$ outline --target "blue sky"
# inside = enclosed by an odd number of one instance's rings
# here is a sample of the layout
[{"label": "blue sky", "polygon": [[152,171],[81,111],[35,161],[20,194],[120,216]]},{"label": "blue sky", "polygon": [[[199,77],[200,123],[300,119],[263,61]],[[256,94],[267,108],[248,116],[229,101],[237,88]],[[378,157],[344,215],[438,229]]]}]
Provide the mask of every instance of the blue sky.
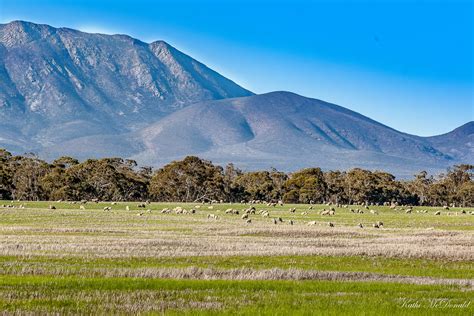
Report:
[{"label": "blue sky", "polygon": [[147,42],[162,39],[247,88],[257,93],[285,90],[335,103],[352,109],[399,130],[420,135],[431,135],[443,133],[474,119],[474,1],[354,0],[285,1],[215,0],[191,1],[187,0],[147,1],[26,0],[0,0],[0,22],[4,23],[18,19],[58,26],[65,26],[91,32],[112,33],[125,33]]}]

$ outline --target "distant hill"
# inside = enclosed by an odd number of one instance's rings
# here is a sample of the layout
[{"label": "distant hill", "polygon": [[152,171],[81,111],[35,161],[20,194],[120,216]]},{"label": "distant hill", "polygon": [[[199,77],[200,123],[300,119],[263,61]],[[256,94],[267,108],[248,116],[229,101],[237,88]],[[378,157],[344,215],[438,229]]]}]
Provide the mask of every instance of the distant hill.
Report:
[{"label": "distant hill", "polygon": [[62,155],[70,155],[83,159],[93,157],[118,156],[136,159],[139,163],[159,166],[172,160],[192,154],[220,163],[235,162],[240,168],[251,169],[275,167],[287,171],[312,166],[319,166],[325,169],[346,169],[356,167],[386,170],[400,176],[409,176],[421,170],[437,172],[453,164],[462,163],[474,163],[474,121],[446,134],[432,137],[421,137],[400,132],[343,107],[287,92],[275,92],[259,95],[254,94],[162,41],[149,44],[125,35],[90,34],[66,28],[59,28],[20,21],[0,25],[0,146],[19,154],[32,151],[47,159],[52,159]]},{"label": "distant hill", "polygon": [[[252,169],[273,167],[288,170],[310,166],[321,166],[327,169],[344,169],[358,167],[389,170],[400,175],[408,176],[421,169],[439,170],[459,160],[457,156],[452,156],[437,148],[431,138],[424,138],[400,132],[357,113],[336,105],[286,92],[274,92],[262,95],[197,103],[174,113],[151,125],[134,137],[143,141],[144,151],[134,156],[139,160],[152,164],[159,164],[191,153],[222,163],[232,161]],[[459,152],[464,152],[470,148],[459,148]],[[472,132],[462,137],[472,137]],[[463,142],[459,136],[458,141]]]},{"label": "distant hill", "polygon": [[474,120],[463,125],[448,133],[439,136],[427,137],[426,139],[435,147],[459,161],[462,161],[470,164],[474,164]]}]

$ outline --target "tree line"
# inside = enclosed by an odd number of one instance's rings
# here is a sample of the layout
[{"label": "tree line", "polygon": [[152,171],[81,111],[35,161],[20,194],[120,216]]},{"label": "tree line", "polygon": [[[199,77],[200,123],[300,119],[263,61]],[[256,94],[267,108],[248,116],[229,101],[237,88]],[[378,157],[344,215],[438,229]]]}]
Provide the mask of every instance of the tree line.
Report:
[{"label": "tree line", "polygon": [[371,171],[357,168],[347,171],[323,171],[319,168],[307,168],[291,173],[282,172],[275,169],[260,171],[243,172],[232,164],[222,167],[194,156],[189,156],[179,161],[174,161],[156,170],[149,167],[139,167],[134,160],[118,158],[91,159],[81,162],[71,157],[61,157],[49,163],[32,154],[14,155],[0,148],[0,199],[39,200],[89,200],[96,199],[106,201],[141,201],[145,200],[183,202],[201,202],[216,201],[235,202],[257,200],[270,202],[283,201],[287,203],[322,203],[359,204],[364,203],[383,204],[393,203],[415,205],[440,206],[447,205],[474,206],[474,165],[464,165],[453,166],[443,174],[435,177],[424,171],[405,181],[398,180],[390,173],[379,171]]}]

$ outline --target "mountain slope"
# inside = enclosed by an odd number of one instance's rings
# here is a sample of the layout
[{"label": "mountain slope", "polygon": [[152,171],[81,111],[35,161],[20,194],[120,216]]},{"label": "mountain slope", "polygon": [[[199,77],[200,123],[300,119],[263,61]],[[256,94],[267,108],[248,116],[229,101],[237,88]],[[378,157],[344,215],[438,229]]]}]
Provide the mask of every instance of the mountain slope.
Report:
[{"label": "mountain slope", "polygon": [[[8,131],[17,133],[39,147],[47,146],[84,136],[122,133],[137,129],[191,103],[200,101],[252,95],[252,93],[162,41],[148,44],[124,35],[89,34],[66,28],[59,28],[19,21],[0,25],[0,119],[10,124]],[[6,143],[8,135],[4,132],[0,137]]]},{"label": "mountain slope", "polygon": [[463,125],[448,133],[441,135],[430,137],[424,138],[431,144],[438,149],[460,161],[465,163],[474,164],[474,120]]},{"label": "mountain slope", "polygon": [[134,157],[152,164],[157,164],[189,154],[195,154],[219,162],[238,162],[250,168],[272,166],[287,170],[293,170],[299,166],[320,166],[324,168],[344,169],[354,167],[360,167],[386,169],[399,174],[404,173],[410,174],[422,168],[433,169],[441,169],[453,162],[453,158],[439,150],[428,141],[419,137],[402,133],[345,108],[319,100],[307,98],[288,92],[275,92],[254,96],[197,103],[166,117],[138,133],[136,137],[143,140],[145,150]]}]

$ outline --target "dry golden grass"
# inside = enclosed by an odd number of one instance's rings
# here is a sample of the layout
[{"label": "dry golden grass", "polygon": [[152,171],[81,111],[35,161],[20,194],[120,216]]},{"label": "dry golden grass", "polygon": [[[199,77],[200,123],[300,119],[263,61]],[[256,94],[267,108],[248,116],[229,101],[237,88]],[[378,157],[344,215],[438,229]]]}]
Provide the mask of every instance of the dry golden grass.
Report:
[{"label": "dry golden grass", "polygon": [[[193,215],[162,214],[155,209],[151,212],[116,210],[108,212],[93,208],[93,203],[87,210],[71,209],[48,210],[35,208],[17,209],[4,209],[0,211],[0,254],[9,256],[28,255],[112,257],[200,256],[217,255],[224,256],[247,255],[354,255],[461,260],[474,260],[473,241],[474,216],[468,215],[442,218],[433,216],[427,219],[425,214],[402,214],[387,210],[380,215],[366,214],[355,216],[346,209],[341,209],[330,219],[321,217],[316,210],[309,216],[288,214],[285,208],[270,210],[273,217],[283,217],[285,222],[274,226],[272,220],[256,215],[250,215],[254,222],[247,224],[238,216],[224,214],[224,209],[237,206],[218,205],[212,210],[200,209]],[[432,226],[414,227],[409,224],[421,220],[431,220]],[[432,227],[441,220],[452,224],[449,230]],[[368,223],[383,220],[386,228],[376,230]],[[212,212],[220,215],[220,220],[207,220],[207,213]],[[306,222],[315,218],[317,225],[307,226]],[[367,222],[363,229],[356,226],[356,222]],[[295,222],[293,226],[286,224],[291,215]],[[327,227],[327,221],[335,222],[337,227]]]}]

